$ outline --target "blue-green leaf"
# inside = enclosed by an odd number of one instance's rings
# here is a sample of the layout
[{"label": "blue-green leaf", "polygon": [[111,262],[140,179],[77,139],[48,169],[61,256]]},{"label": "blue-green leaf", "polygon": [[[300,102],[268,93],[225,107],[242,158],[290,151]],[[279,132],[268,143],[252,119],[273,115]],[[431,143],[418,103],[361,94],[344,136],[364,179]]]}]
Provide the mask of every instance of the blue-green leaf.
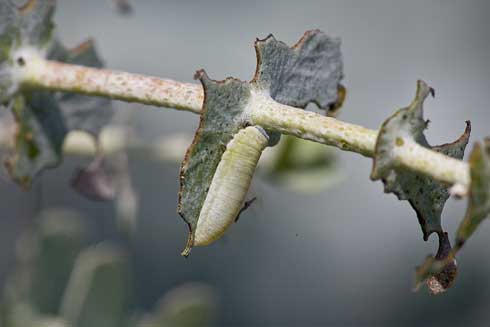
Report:
[{"label": "blue-green leaf", "polygon": [[[247,126],[248,122],[245,110],[252,96],[252,91],[265,93],[282,104],[303,107],[313,101],[323,108],[338,108],[338,92],[342,89],[340,82],[342,75],[342,62],[339,40],[328,36],[317,30],[306,32],[302,39],[292,48],[270,36],[263,40],[256,40],[257,65],[256,74],[252,82],[245,82],[230,78],[223,81],[213,81],[202,70],[197,75],[204,88],[205,98],[200,123],[192,144],[188,150],[181,168],[178,212],[187,223],[190,230],[188,243],[184,255],[188,254],[193,244],[193,238],[198,219],[216,170],[228,143],[239,130]],[[275,133],[268,136],[271,144],[280,139]]]}]

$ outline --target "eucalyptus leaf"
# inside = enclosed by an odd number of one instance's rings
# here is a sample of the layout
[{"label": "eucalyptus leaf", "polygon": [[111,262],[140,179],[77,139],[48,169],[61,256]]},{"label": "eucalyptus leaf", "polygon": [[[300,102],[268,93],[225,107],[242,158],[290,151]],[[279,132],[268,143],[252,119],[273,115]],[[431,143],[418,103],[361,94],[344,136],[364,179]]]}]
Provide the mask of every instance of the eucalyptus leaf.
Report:
[{"label": "eucalyptus leaf", "polygon": [[[69,131],[80,130],[88,132],[96,136],[105,125],[112,119],[113,111],[110,104],[110,100],[97,97],[91,97],[70,93],[35,91],[30,92],[26,91],[18,95],[11,101],[10,105],[18,127],[18,131],[15,137],[15,152],[6,162],[9,172],[14,179],[26,188],[30,186],[33,178],[45,169],[58,166],[62,159],[62,148],[64,140]],[[86,41],[76,48],[68,51],[57,44],[51,52],[50,58],[75,64],[80,64],[88,66],[100,67],[102,63],[96,54],[92,41]]]},{"label": "eucalyptus leaf", "polygon": [[[211,80],[203,70],[199,71],[196,76],[203,85],[205,96],[200,123],[192,144],[188,149],[181,167],[178,212],[187,223],[190,231],[187,247],[182,254],[187,255],[193,244],[193,237],[200,213],[216,170],[228,143],[239,130],[247,126],[248,122],[245,111],[254,92],[264,93],[283,104],[297,106],[302,108],[311,102],[315,102],[322,108],[328,108],[336,104],[342,76],[342,60],[340,50],[340,43],[338,39],[329,37],[320,31],[316,30],[306,32],[299,42],[291,48],[278,41],[272,36],[256,41],[257,67],[255,76],[250,83],[231,78],[221,81]],[[275,133],[269,133],[270,146],[277,142],[280,136]]]},{"label": "eucalyptus leaf", "polygon": [[283,135],[278,145],[268,151],[270,152],[264,155],[262,162],[264,162],[266,176],[271,182],[294,192],[309,193],[319,192],[337,184],[342,178],[338,161],[333,149],[324,145],[292,136],[288,135]]},{"label": "eucalyptus leaf", "polygon": [[140,327],[148,326],[161,327],[191,327],[212,326],[215,319],[217,308],[216,295],[213,289],[206,285],[195,283],[187,283],[173,289],[166,293],[158,303],[156,311],[150,316],[140,323]]},{"label": "eucalyptus leaf", "polygon": [[429,256],[423,264],[417,268],[416,277],[417,285],[426,280],[430,290],[446,289],[453,284],[446,281],[450,280],[448,272],[455,263],[455,257],[465,243],[473,234],[478,227],[487,217],[490,212],[490,139],[485,139],[483,144],[477,143],[474,146],[469,158],[471,183],[469,193],[469,202],[464,219],[460,224],[456,234],[456,240],[454,248],[444,256],[435,257]]},{"label": "eucalyptus leaf", "polygon": [[54,93],[24,89],[20,88],[18,72],[29,58],[21,54],[29,53],[39,57],[70,63],[96,67],[100,67],[102,63],[96,53],[92,42],[88,41],[71,50],[66,49],[53,39],[54,25],[52,21],[56,0],[27,0],[20,8],[13,0],[2,0],[0,4],[0,103],[11,109],[15,118],[18,130],[15,137],[15,150],[5,163],[12,178],[26,188],[30,186],[32,179],[44,169],[58,166],[62,159],[62,144],[67,133],[72,130],[83,130],[96,135],[112,116],[109,100],[95,97],[89,97],[68,93]]},{"label": "eucalyptus leaf", "polygon": [[106,244],[100,244],[82,251],[76,262],[64,296],[60,311],[62,318],[69,322],[70,326],[83,327],[101,326],[108,327],[119,327],[124,321],[128,303],[129,289],[129,268],[126,255],[119,248]]},{"label": "eucalyptus leaf", "polygon": [[113,174],[111,174],[103,157],[98,156],[86,167],[78,169],[71,181],[72,187],[80,194],[89,199],[99,201],[105,201],[114,200],[116,192],[116,187]]},{"label": "eucalyptus leaf", "polygon": [[490,139],[486,138],[482,144],[478,143],[475,144],[469,160],[470,166],[470,173],[471,183],[469,193],[469,204],[465,216],[458,229],[456,236],[456,249],[460,249],[465,243],[469,237],[471,237],[480,224],[487,218],[490,211]]},{"label": "eucalyptus leaf", "polygon": [[13,0],[2,0],[0,3],[0,103],[8,102],[17,91],[19,86],[15,74],[16,67],[18,63],[14,55],[18,50],[23,48],[38,52],[40,54],[46,53],[49,49],[54,27],[52,20],[56,2],[53,0],[27,0],[25,4],[19,8]]},{"label": "eucalyptus leaf", "polygon": [[269,35],[266,39],[255,41],[255,46],[257,57],[257,69],[253,82],[261,89],[268,90],[272,98],[280,103],[301,108],[312,102],[316,103],[321,109],[329,109],[338,99],[339,83],[343,76],[343,65],[340,47],[340,39],[331,37],[318,30],[309,30],[303,36],[294,46],[290,47],[284,43],[275,39],[273,35]]},{"label": "eucalyptus leaf", "polygon": [[17,307],[21,304],[30,308],[36,313],[44,315],[57,315],[62,296],[72,270],[72,267],[86,240],[86,232],[81,217],[72,211],[64,209],[51,209],[42,212],[38,219],[38,224],[34,230],[26,234],[19,240],[15,272],[7,282],[4,301],[8,306]]},{"label": "eucalyptus leaf", "polygon": [[375,180],[381,179],[384,184],[386,193],[393,193],[401,200],[407,200],[415,211],[423,232],[423,237],[426,242],[431,233],[443,233],[441,222],[441,216],[444,205],[449,196],[448,186],[421,174],[403,169],[399,169],[393,159],[392,151],[395,147],[403,145],[403,140],[409,138],[425,147],[452,157],[459,159],[463,158],[465,148],[469,140],[471,125],[467,122],[465,131],[456,141],[438,146],[430,146],[423,132],[429,123],[423,119],[423,103],[426,98],[433,90],[422,81],[418,81],[416,95],[412,103],[407,107],[399,110],[382,124],[378,136],[375,150],[374,163],[371,178]]}]

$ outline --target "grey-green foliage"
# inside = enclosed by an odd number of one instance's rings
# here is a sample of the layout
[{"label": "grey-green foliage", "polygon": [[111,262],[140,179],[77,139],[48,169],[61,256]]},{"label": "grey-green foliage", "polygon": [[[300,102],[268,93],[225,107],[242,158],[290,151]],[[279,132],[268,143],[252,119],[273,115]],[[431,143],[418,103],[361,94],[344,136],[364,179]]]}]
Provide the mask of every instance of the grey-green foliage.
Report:
[{"label": "grey-green foliage", "polygon": [[320,191],[337,184],[338,181],[342,179],[339,172],[340,168],[333,149],[325,146],[319,143],[312,142],[288,135],[283,135],[278,145],[272,149],[270,149],[273,153],[265,157],[266,177],[275,184],[295,192],[307,193],[311,193]]},{"label": "grey-green foliage", "polygon": [[[426,242],[432,233],[437,233],[439,240],[439,248],[436,258],[442,260],[449,256],[451,247],[447,236],[441,224],[441,216],[445,203],[450,196],[448,186],[429,177],[397,167],[393,158],[393,149],[404,144],[407,139],[415,142],[422,146],[458,159],[462,159],[470,136],[471,126],[468,121],[465,131],[456,141],[438,146],[430,146],[426,139],[424,132],[429,123],[423,119],[423,103],[429,94],[434,94],[434,90],[422,81],[418,81],[416,94],[414,99],[408,107],[399,110],[382,124],[376,143],[374,161],[371,178],[375,180],[381,179],[385,186],[385,193],[393,193],[401,200],[407,200],[415,211],[423,233],[423,238]],[[455,261],[451,261],[445,272],[437,275],[430,273],[423,277],[423,281],[431,276],[429,288],[433,293],[441,293],[453,284],[457,269]],[[417,284],[420,284],[420,274],[418,273]]]},{"label": "grey-green foliage", "polygon": [[16,58],[12,58],[15,51],[23,47],[37,49],[39,53],[43,53],[47,51],[49,47],[53,32],[53,27],[52,18],[55,8],[55,0],[28,0],[22,7],[18,7],[13,0],[2,0],[0,3],[0,103],[8,102],[13,95],[18,91],[18,82],[15,78],[14,73],[17,63]]},{"label": "grey-green foliage", "polygon": [[343,76],[343,68],[342,55],[340,49],[340,39],[331,37],[318,30],[309,30],[303,36],[294,46],[290,47],[284,43],[276,40],[271,34],[266,39],[256,41],[255,46],[257,57],[257,69],[254,81],[259,87],[268,90],[272,98],[280,103],[296,107],[303,108],[311,102],[316,103],[320,109],[328,109],[338,100],[339,83]]},{"label": "grey-green foliage", "polygon": [[66,210],[50,210],[43,213],[39,218],[40,222],[36,230],[24,235],[19,242],[16,268],[6,286],[8,301],[30,303],[40,314],[53,315],[58,314],[61,298],[70,275],[75,261],[85,242],[86,232],[80,217],[76,213]]},{"label": "grey-green foliage", "polygon": [[471,185],[469,193],[469,202],[465,216],[458,229],[456,236],[456,242],[455,247],[459,250],[464,244],[468,238],[472,235],[483,220],[487,218],[490,211],[490,139],[485,139],[483,144],[476,143],[470,156],[470,169]]},{"label": "grey-green foliage", "polygon": [[[438,146],[430,146],[424,134],[429,122],[423,119],[423,103],[429,94],[434,94],[434,90],[422,81],[418,81],[416,94],[414,99],[408,107],[399,110],[382,124],[376,143],[374,162],[371,176],[373,180],[381,179],[385,186],[385,193],[393,193],[401,200],[407,200],[415,211],[423,234],[423,238],[426,242],[432,233],[437,233],[439,240],[439,248],[436,256],[429,256],[423,264],[417,268],[416,279],[416,287],[426,280],[430,291],[435,294],[442,293],[453,284],[457,273],[456,261],[451,257],[451,247],[448,237],[441,224],[441,217],[444,206],[450,195],[448,186],[427,176],[406,170],[398,168],[394,162],[392,153],[393,149],[404,144],[405,140],[409,139],[414,141],[422,146],[458,159],[462,159],[470,136],[471,126],[468,121],[465,131],[456,141]],[[439,269],[432,269],[433,262],[447,260],[447,265]]]},{"label": "grey-green foliage", "polygon": [[78,258],[63,297],[60,314],[71,326],[84,327],[100,326],[109,327],[117,327],[122,325],[127,318],[126,316],[129,294],[129,268],[126,256],[119,248],[106,244],[101,244],[84,250]]},{"label": "grey-green foliage", "polygon": [[82,220],[76,213],[66,210],[49,210],[40,215],[38,225],[19,240],[16,265],[12,274],[7,280],[3,302],[4,309],[3,322],[7,327],[27,324],[18,321],[34,321],[48,319],[57,316],[66,285],[72,271],[74,262],[85,244],[86,232]]},{"label": "grey-green foliage", "polygon": [[89,41],[83,43],[75,49],[68,50],[53,40],[53,26],[52,19],[56,2],[52,0],[28,0],[24,6],[18,8],[12,0],[2,0],[0,6],[0,104],[13,111],[18,129],[15,139],[15,153],[6,161],[9,171],[13,179],[25,187],[29,187],[33,178],[44,169],[58,165],[62,158],[62,144],[67,133],[72,130],[83,130],[95,135],[110,121],[112,114],[109,100],[100,98],[82,96],[77,94],[34,91],[21,87],[17,71],[30,59],[22,56],[20,50],[32,52],[39,56],[64,62],[99,67],[103,64],[96,54],[93,43]]},{"label": "grey-green foliage", "polygon": [[418,81],[416,95],[412,103],[406,108],[399,110],[382,124],[377,140],[373,168],[371,176],[373,180],[381,179],[385,185],[385,192],[394,194],[401,200],[407,200],[415,210],[421,226],[424,240],[428,240],[429,235],[434,232],[442,234],[441,216],[444,205],[449,197],[448,187],[442,183],[420,174],[403,169],[397,169],[392,156],[392,149],[403,144],[404,140],[408,137],[423,146],[461,160],[470,135],[470,125],[468,121],[464,132],[455,142],[431,147],[425,137],[424,132],[428,124],[423,117],[423,102],[432,91],[424,82]]},{"label": "grey-green foliage", "polygon": [[142,319],[138,327],[145,327],[149,326],[162,327],[199,327],[212,326],[215,316],[216,297],[213,290],[208,286],[196,283],[189,283],[178,287],[166,293],[159,302],[153,314],[149,315]]},{"label": "grey-green foliage", "polygon": [[82,219],[74,212],[66,210],[48,210],[39,217],[37,226],[20,240],[16,266],[6,285],[4,295],[0,305],[0,327],[83,327],[87,326],[120,327],[148,326],[145,322],[152,322],[151,326],[206,326],[214,316],[215,306],[215,297],[213,291],[206,286],[192,284],[176,289],[164,297],[154,314],[148,314],[143,317],[129,310],[131,282],[129,258],[120,247],[106,243],[86,247],[87,231]]},{"label": "grey-green foliage", "polygon": [[34,254],[33,262],[32,283],[29,289],[29,296],[30,300],[38,309],[40,313],[47,314],[57,314],[61,298],[64,292],[65,285],[69,278],[75,261],[85,243],[85,231],[79,217],[74,213],[70,211],[46,211],[40,218],[43,222],[39,229],[37,240],[37,253]]},{"label": "grey-green foliage", "polygon": [[211,81],[203,70],[198,76],[206,93],[205,101],[199,127],[192,144],[187,151],[181,170],[181,188],[179,194],[179,203],[178,212],[190,226],[191,239],[196,226],[200,211],[205,199],[213,177],[227,144],[245,123],[242,118],[243,112],[250,96],[250,85],[235,79],[228,79],[222,82]]},{"label": "grey-green foliage", "polygon": [[[84,96],[72,93],[66,93],[38,91],[26,92],[14,98],[10,104],[11,108],[18,126],[15,142],[15,153],[7,162],[10,174],[13,178],[24,186],[28,187],[34,177],[46,168],[58,166],[62,159],[62,146],[65,138],[70,130],[83,130],[95,135],[111,120],[112,114],[109,100],[102,98]],[[81,65],[100,67],[101,63],[97,56],[92,42],[88,41],[73,50],[67,50],[58,45],[49,58]]]},{"label": "grey-green foliage", "polygon": [[[280,103],[302,107],[313,101],[324,109],[336,104],[342,76],[342,62],[339,40],[328,36],[320,31],[315,30],[306,32],[299,42],[291,48],[271,36],[263,40],[256,40],[257,65],[256,74],[252,82],[245,82],[230,78],[223,81],[213,81],[201,70],[197,75],[204,87],[205,97],[200,123],[192,143],[187,152],[181,168],[178,212],[187,223],[190,230],[189,241],[183,254],[187,256],[193,244],[193,236],[202,206],[205,200],[215,172],[228,143],[237,132],[249,123],[244,112],[251,95],[251,90],[266,93]],[[273,139],[278,140],[278,135],[269,135]]]},{"label": "grey-green foliage", "polygon": [[[423,264],[416,268],[416,280],[419,285],[425,280],[431,289],[431,285],[445,289],[453,283],[448,283],[451,270],[451,266],[454,265],[456,255],[482,222],[487,218],[490,212],[490,139],[485,139],[484,144],[476,143],[470,155],[470,173],[471,183],[469,193],[469,201],[464,219],[460,224],[456,234],[455,248],[444,256],[431,256],[427,257]],[[434,279],[440,283],[434,283]]]}]

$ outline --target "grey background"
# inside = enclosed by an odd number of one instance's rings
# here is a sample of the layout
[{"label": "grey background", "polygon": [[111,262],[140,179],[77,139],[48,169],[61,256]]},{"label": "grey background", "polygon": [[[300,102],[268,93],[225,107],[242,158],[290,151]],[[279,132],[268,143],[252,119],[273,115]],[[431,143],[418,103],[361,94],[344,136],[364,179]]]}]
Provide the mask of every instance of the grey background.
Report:
[{"label": "grey background", "polygon": [[[220,297],[219,325],[234,326],[440,325],[488,325],[490,320],[490,261],[487,253],[490,224],[483,224],[458,258],[460,273],[454,289],[444,296],[430,297],[424,289],[417,293],[411,291],[415,266],[438,247],[435,235],[425,244],[414,213],[407,202],[398,202],[394,195],[383,195],[382,184],[369,181],[371,161],[358,155],[338,151],[345,177],[342,184],[318,194],[300,195],[274,187],[256,177],[253,188],[260,202],[245,213],[224,239],[209,247],[195,249],[188,260],[178,256],[185,242],[187,228],[176,213],[178,164],[159,164],[132,157],[133,176],[141,196],[140,224],[134,240],[125,243],[132,253],[136,271],[135,307],[149,309],[167,289],[186,281],[202,281],[215,287]],[[288,44],[294,44],[307,29],[317,28],[342,38],[345,69],[345,83],[349,92],[340,119],[375,129],[396,109],[409,103],[415,91],[415,81],[421,77],[436,89],[436,98],[426,101],[426,115],[432,122],[426,136],[432,144],[450,142],[464,130],[464,120],[471,119],[473,126],[472,140],[480,140],[487,135],[490,118],[490,46],[488,17],[490,2],[484,0],[460,1],[188,1],[133,1],[134,15],[122,18],[113,12],[110,1],[84,0],[60,0],[56,17],[60,39],[72,46],[89,36],[94,37],[108,67],[191,82],[195,69],[204,68],[212,78],[221,79],[230,76],[250,80],[255,68],[254,39],[271,33]],[[96,238],[115,238],[112,206],[83,200],[67,186],[73,168],[88,159],[69,158],[58,170],[47,172],[28,194],[6,180],[0,184],[0,271],[3,278],[13,262],[15,239],[41,209],[59,206],[78,208],[93,225]],[[181,131],[192,132],[197,126],[197,116],[176,111],[116,103],[120,109],[137,111],[132,121],[141,136],[150,139],[157,135]],[[444,213],[444,224],[452,235],[465,211],[466,202],[450,199]]]}]

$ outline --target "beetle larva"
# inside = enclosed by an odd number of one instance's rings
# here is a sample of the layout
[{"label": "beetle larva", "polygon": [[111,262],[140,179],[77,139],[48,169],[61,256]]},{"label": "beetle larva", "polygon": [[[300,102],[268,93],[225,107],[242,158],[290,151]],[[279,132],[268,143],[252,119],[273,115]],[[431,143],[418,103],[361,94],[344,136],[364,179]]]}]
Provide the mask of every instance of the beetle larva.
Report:
[{"label": "beetle larva", "polygon": [[262,128],[254,126],[250,126],[239,131],[228,144],[214,175],[208,192],[200,213],[195,232],[193,246],[200,246],[208,245],[222,236],[226,229],[232,224],[242,208],[248,190],[258,161],[263,150],[268,144],[268,136]]}]

